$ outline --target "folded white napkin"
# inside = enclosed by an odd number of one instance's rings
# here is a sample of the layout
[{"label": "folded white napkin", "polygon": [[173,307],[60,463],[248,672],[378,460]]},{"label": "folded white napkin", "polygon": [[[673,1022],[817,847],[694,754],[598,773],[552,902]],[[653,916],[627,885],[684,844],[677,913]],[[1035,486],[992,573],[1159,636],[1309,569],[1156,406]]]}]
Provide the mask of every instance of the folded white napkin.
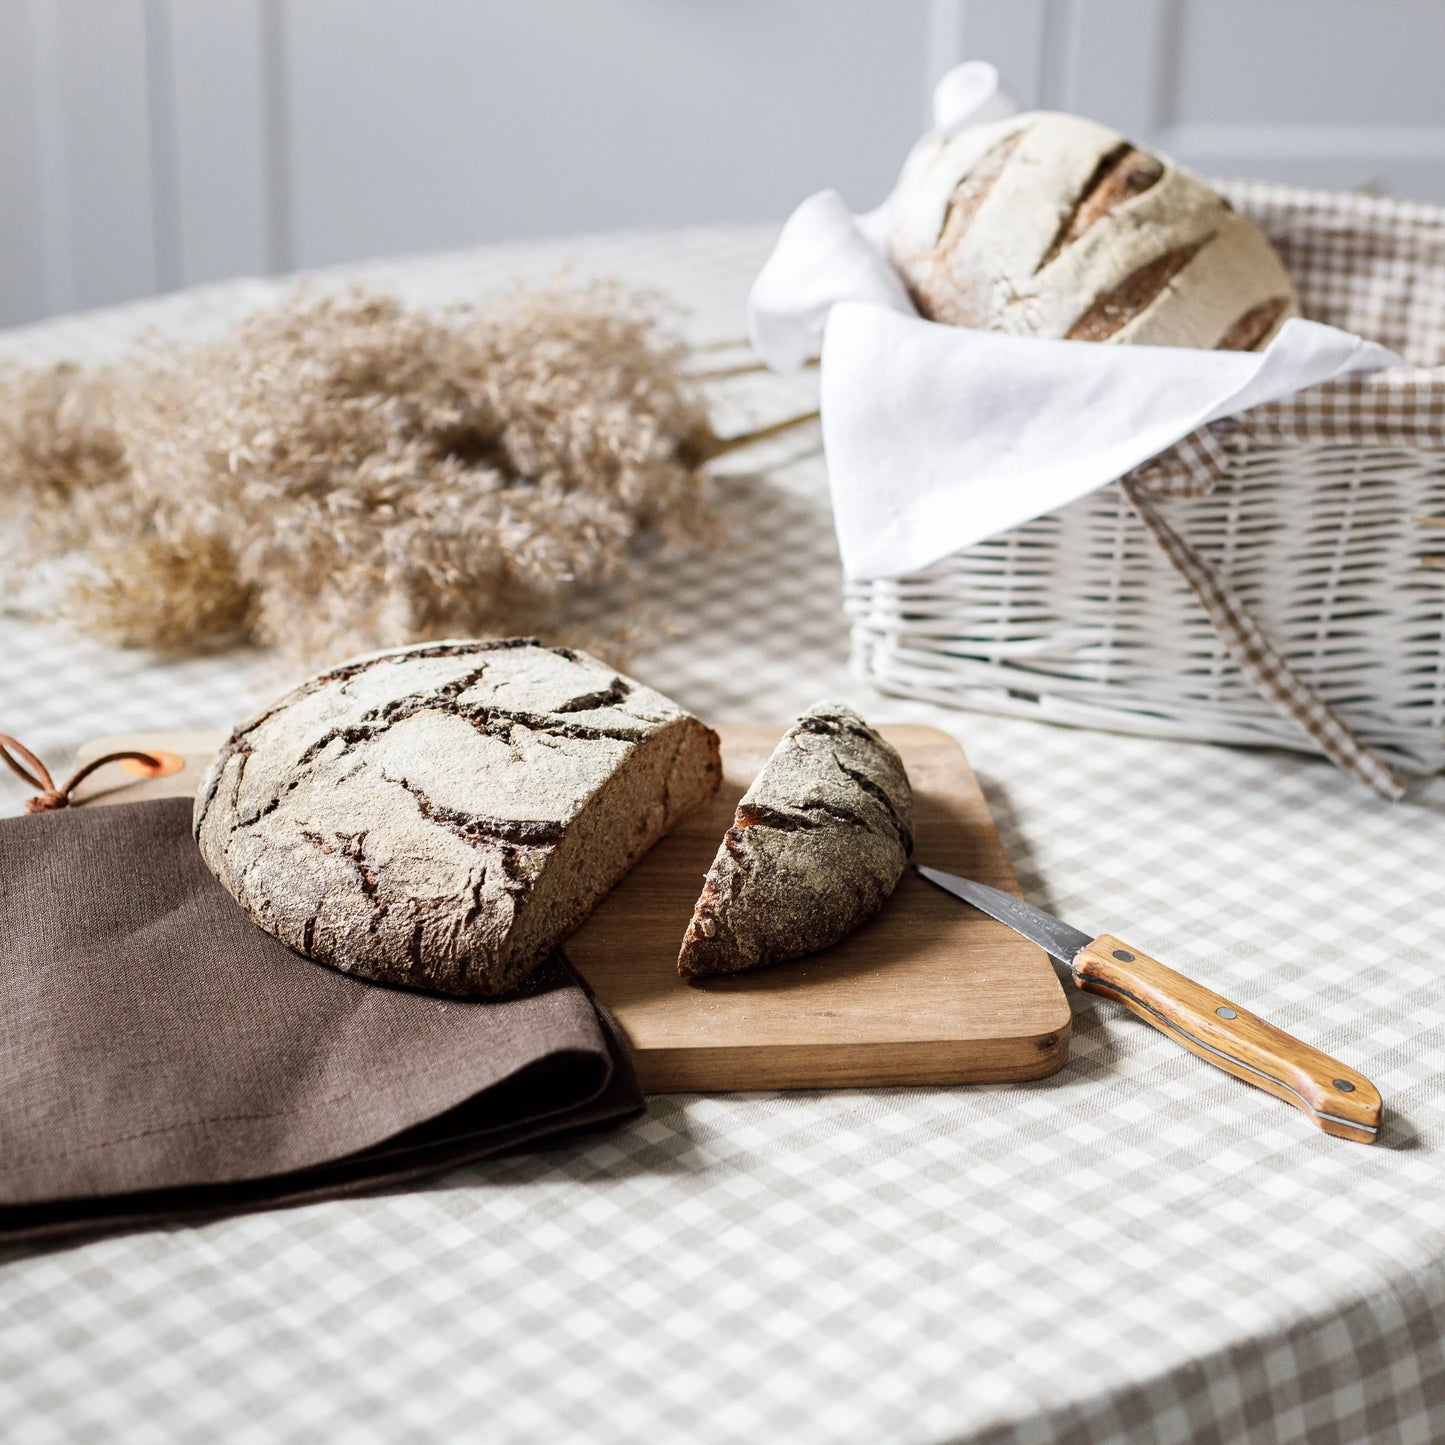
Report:
[{"label": "folded white napkin", "polygon": [[[1292,318],[1262,354],[1041,339],[953,327],[920,319],[885,252],[892,202],[855,218],[834,191],[822,191],[802,203],[789,219],[749,295],[749,335],[759,355],[777,371],[793,371],[821,353],[823,433],[843,567],[856,580],[902,575],[1069,502],[1120,477],[1201,425],[1339,376],[1400,363],[1388,349],[1321,323]],[[1017,109],[990,65],[972,61],[946,74],[933,96],[937,132],[1004,117]]]}]

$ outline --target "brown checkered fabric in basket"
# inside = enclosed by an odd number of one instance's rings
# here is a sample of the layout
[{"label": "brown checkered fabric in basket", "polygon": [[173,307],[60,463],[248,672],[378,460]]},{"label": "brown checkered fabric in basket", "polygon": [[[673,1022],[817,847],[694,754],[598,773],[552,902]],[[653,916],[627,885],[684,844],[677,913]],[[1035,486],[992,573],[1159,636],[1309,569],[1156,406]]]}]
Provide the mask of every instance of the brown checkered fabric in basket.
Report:
[{"label": "brown checkered fabric in basket", "polygon": [[857,669],[882,689],[962,705],[1150,734],[1321,751],[1387,798],[1401,795],[1390,769],[1445,771],[1445,568],[1432,555],[1433,519],[1445,517],[1445,208],[1255,183],[1222,183],[1219,189],[1269,234],[1296,282],[1304,314],[1390,346],[1407,364],[1322,385],[1205,428],[1111,487],[942,560],[916,576],[850,584],[847,597]]},{"label": "brown checkered fabric in basket", "polygon": [[1251,436],[1261,441],[1445,448],[1445,209],[1436,206],[1342,193],[1307,191],[1258,183],[1230,182],[1219,187],[1238,209],[1254,218],[1268,234],[1294,279],[1304,315],[1376,341],[1402,355],[1407,365],[1379,372],[1352,375],[1259,407],[1241,419]]}]

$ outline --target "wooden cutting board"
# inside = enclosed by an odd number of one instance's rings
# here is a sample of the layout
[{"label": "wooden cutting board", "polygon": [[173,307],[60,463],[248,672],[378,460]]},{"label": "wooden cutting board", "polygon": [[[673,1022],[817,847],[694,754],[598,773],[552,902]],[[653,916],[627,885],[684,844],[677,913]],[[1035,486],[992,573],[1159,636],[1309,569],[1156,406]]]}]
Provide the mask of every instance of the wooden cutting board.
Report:
[{"label": "wooden cutting board", "polygon": [[[995,1082],[1039,1078],[1057,1071],[1067,1059],[1071,1010],[1048,957],[1004,926],[907,873],[879,916],[825,953],[735,977],[686,983],[675,972],[678,948],[705,873],[741,795],[785,730],[778,726],[720,726],[725,779],[717,799],[662,840],[600,904],[565,946],[570,959],[614,1014],[633,1046],[647,1093]],[[916,859],[1017,893],[1017,884],[980,789],[957,741],[933,727],[881,727],[904,758],[916,796]],[[205,765],[222,740],[218,734],[150,733],[101,738],[81,748],[80,761],[120,748],[160,748],[185,760],[183,769],[167,777],[139,781],[112,767],[79,791],[87,803],[129,802],[149,797],[193,794]]]}]

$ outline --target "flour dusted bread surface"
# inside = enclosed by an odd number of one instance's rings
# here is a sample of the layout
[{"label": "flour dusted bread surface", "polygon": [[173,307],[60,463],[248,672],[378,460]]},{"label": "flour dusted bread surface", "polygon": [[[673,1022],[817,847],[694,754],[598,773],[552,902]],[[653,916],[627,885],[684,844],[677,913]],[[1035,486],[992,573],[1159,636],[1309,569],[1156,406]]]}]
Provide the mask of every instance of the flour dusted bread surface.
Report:
[{"label": "flour dusted bread surface", "polygon": [[374,654],[311,679],[234,733],[213,762],[199,793],[194,818],[196,838],[209,867],[259,925],[309,957],[365,978],[459,994],[497,994],[514,987],[661,835],[716,792],[721,776],[716,734],[666,698],[579,652],[510,640],[445,642]]},{"label": "flour dusted bread surface", "polygon": [[709,872],[681,948],[678,969],[683,976],[733,973],[814,952],[838,941],[878,911],[896,886],[912,847],[912,793],[902,761],[896,751],[847,706],[821,701],[804,713],[784,737],[743,798]]},{"label": "flour dusted bread surface", "polygon": [[1202,181],[1165,158],[1142,151],[1105,126],[1071,115],[1035,111],[993,124],[970,126],[911,158],[892,200],[896,208],[889,252],[922,315],[949,324],[1054,338],[1245,350],[1262,347],[1299,307],[1290,279],[1267,237]]}]

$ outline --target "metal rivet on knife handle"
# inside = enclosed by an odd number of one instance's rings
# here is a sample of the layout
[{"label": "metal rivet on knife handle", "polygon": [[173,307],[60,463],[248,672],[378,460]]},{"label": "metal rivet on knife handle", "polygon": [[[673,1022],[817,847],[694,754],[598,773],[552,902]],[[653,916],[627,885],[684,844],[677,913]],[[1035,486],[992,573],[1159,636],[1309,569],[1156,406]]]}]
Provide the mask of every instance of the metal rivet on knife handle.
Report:
[{"label": "metal rivet on knife handle", "polygon": [[1296,1106],[1327,1134],[1360,1142],[1374,1142],[1383,1114],[1379,1093],[1367,1079],[1329,1056],[1241,1009],[1189,978],[1105,935],[1089,943],[1073,958],[1072,969],[1080,988],[1114,999],[1207,1062]]}]

